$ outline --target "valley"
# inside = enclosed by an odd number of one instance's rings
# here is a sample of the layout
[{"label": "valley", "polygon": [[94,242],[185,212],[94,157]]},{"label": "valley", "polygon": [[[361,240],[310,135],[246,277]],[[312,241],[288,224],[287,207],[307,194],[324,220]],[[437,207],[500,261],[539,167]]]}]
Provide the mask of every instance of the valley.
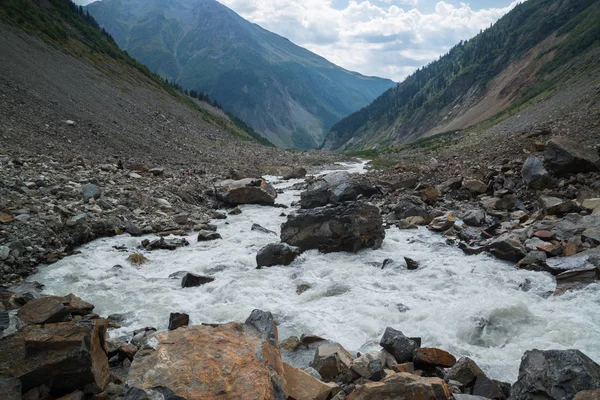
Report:
[{"label": "valley", "polygon": [[490,27],[400,83],[347,71],[240,17],[213,0],[138,1],[106,0],[82,8],[67,0],[8,0],[0,3],[0,389],[0,398],[9,400],[146,399],[372,400],[379,399],[491,400],[594,400],[600,395],[600,84],[598,4],[591,1],[527,0]]}]

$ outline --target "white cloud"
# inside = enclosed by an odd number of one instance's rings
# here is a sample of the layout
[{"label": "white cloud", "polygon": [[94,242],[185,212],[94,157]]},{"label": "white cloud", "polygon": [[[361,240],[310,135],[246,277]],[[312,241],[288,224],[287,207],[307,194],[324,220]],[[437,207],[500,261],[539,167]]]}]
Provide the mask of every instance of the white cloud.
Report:
[{"label": "white cloud", "polygon": [[219,0],[245,18],[287,38],[345,68],[366,74],[387,77],[400,81],[417,68],[437,58],[459,41],[471,38],[512,9],[519,1],[500,7],[475,10],[465,3],[456,6],[440,0],[431,13],[423,13],[417,8],[418,0],[371,0],[367,1],[350,0],[345,8],[335,9],[329,0]]}]

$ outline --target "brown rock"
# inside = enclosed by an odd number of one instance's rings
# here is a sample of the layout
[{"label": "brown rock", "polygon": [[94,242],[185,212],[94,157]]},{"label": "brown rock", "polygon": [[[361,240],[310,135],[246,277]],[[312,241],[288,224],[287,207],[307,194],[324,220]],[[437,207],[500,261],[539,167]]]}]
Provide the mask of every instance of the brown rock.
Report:
[{"label": "brown rock", "polygon": [[326,380],[330,380],[335,378],[343,372],[350,369],[354,357],[338,343],[326,343],[321,345],[320,345],[315,353],[314,360],[312,365],[314,369],[318,371],[321,376]]},{"label": "brown rock", "polygon": [[295,336],[291,336],[280,343],[280,348],[289,351],[295,351],[301,344],[300,340]]},{"label": "brown rock", "polygon": [[3,224],[7,224],[12,222],[16,219],[11,214],[3,213],[5,212],[0,212],[0,223]]},{"label": "brown rock", "polygon": [[83,316],[87,315],[91,313],[95,307],[90,303],[83,301],[82,299],[71,293],[70,295],[60,297],[58,296],[49,296],[49,298],[53,298],[62,303],[68,309],[70,314],[75,315],[79,315]]},{"label": "brown rock", "polygon": [[450,393],[445,383],[440,378],[425,378],[406,373],[400,373],[387,377],[379,382],[370,382],[359,388],[350,394],[346,399],[353,400],[397,399],[424,400],[443,400],[450,399]]},{"label": "brown rock", "polygon": [[434,187],[430,187],[425,189],[421,192],[421,200],[429,204],[435,203],[437,200],[439,195],[439,191]]},{"label": "brown rock", "polygon": [[209,326],[192,326],[156,334],[153,338],[154,348],[146,348],[138,352],[131,366],[128,378],[129,392],[135,391],[150,396],[156,391],[152,388],[163,387],[178,396],[188,399],[236,399],[260,400],[275,399],[283,385],[283,367],[278,348],[263,339],[253,327],[245,324],[230,323],[225,325]]},{"label": "brown rock", "polygon": [[434,231],[440,232],[445,231],[451,228],[455,224],[456,220],[456,216],[452,213],[448,213],[447,215],[441,216],[434,219],[428,226],[428,228]]},{"label": "brown rock", "polygon": [[414,359],[413,361],[418,368],[425,367],[433,367],[438,366],[448,368],[453,367],[456,363],[456,358],[449,353],[443,350],[435,348],[418,348],[415,352]]},{"label": "brown rock", "polygon": [[556,239],[556,234],[552,232],[548,231],[538,231],[534,232],[533,236],[541,239],[547,241],[551,241]]},{"label": "brown rock", "polygon": [[578,246],[574,243],[570,242],[563,246],[563,256],[566,257],[572,256],[578,253]]},{"label": "brown rock", "polygon": [[485,183],[478,180],[465,180],[462,186],[467,189],[473,192],[482,194],[486,192],[487,190],[487,186]]},{"label": "brown rock", "polygon": [[400,372],[409,373],[414,373],[415,371],[415,367],[413,362],[408,362],[406,363],[398,364],[392,368],[395,372],[402,373]]},{"label": "brown rock", "polygon": [[100,393],[108,383],[110,373],[104,345],[108,321],[101,319],[90,321],[27,326],[14,335],[0,340],[0,376],[11,376],[20,380],[23,393],[42,385],[47,385],[55,396],[65,395],[84,388],[89,393]]},{"label": "brown rock", "polygon": [[311,344],[325,341],[326,339],[323,338],[319,336],[311,334],[302,334],[300,340],[301,343],[305,345],[309,345]]},{"label": "brown rock", "polygon": [[17,315],[25,324],[41,324],[62,322],[67,320],[69,316],[69,309],[56,299],[46,297],[35,299],[30,301],[18,310]]},{"label": "brown rock", "polygon": [[252,204],[273,205],[277,196],[275,188],[263,179],[257,179],[247,178],[235,181],[231,180],[224,181],[216,186],[217,196],[220,200],[230,205],[234,206],[242,204]]},{"label": "brown rock", "polygon": [[577,393],[573,399],[574,400],[600,400],[600,388],[598,389],[592,390],[588,390]]},{"label": "brown rock", "polygon": [[337,393],[339,389],[335,384],[322,382],[307,373],[288,364],[284,363],[284,370],[285,384],[283,388],[286,396],[296,400],[308,400],[321,399],[325,400],[329,398],[329,396]]}]

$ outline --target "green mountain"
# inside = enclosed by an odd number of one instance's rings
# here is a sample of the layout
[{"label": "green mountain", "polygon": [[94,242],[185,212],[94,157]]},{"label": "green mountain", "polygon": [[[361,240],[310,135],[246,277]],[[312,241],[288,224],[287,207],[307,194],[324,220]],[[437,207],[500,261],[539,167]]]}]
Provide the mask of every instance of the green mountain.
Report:
[{"label": "green mountain", "polygon": [[121,48],[155,72],[185,88],[207,93],[221,104],[225,110],[232,112],[278,146],[303,149],[319,147],[331,126],[342,118],[363,107],[394,85],[392,81],[374,77],[368,77],[343,69],[279,36],[245,20],[231,10],[214,0],[103,0],[89,5],[87,9],[114,38]]},{"label": "green mountain", "polygon": [[498,120],[512,111],[522,109],[545,96],[549,96],[585,74],[591,68],[599,68],[596,58],[592,54],[600,45],[600,3],[596,0],[529,0],[517,6],[495,24],[469,41],[459,43],[440,59],[417,71],[397,86],[387,91],[370,105],[340,121],[333,126],[322,148],[332,150],[374,150],[409,142],[431,135],[460,130],[491,119]]}]

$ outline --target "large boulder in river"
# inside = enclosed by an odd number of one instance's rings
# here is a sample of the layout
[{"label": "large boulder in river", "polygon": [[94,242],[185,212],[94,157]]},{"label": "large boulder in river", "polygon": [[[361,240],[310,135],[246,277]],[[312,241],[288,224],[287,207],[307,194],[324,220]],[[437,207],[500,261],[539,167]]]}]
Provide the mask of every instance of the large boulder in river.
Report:
[{"label": "large boulder in river", "polygon": [[550,350],[546,351],[532,350],[526,352],[522,358],[517,382],[512,386],[511,399],[516,400],[535,400],[539,399],[570,400],[580,391],[589,390],[600,388],[600,366],[584,354],[578,350]]},{"label": "large boulder in river", "polygon": [[402,332],[389,327],[385,331],[380,341],[380,345],[388,352],[393,355],[398,363],[405,363],[413,360],[414,353],[420,346],[420,338],[410,338],[405,336]]},{"label": "large boulder in river", "polygon": [[46,385],[51,389],[53,396],[57,398],[75,391],[84,389],[88,393],[101,393],[108,383],[110,372],[105,347],[106,332],[108,324],[106,320],[96,319],[91,321],[71,322],[52,324],[27,326],[15,334],[0,340],[0,377],[11,377],[20,381],[23,393],[42,385]]},{"label": "large boulder in river", "polygon": [[307,173],[306,169],[302,167],[290,167],[284,171],[282,178],[285,180],[296,179],[300,179],[305,177]]},{"label": "large boulder in river", "polygon": [[526,257],[527,252],[520,240],[518,236],[510,233],[506,233],[491,241],[488,248],[491,253],[498,258],[503,260],[515,262],[515,263]]},{"label": "large boulder in river", "polygon": [[317,181],[310,186],[307,190],[302,192],[300,196],[300,204],[301,208],[306,209],[310,209],[324,206],[328,204],[330,195],[329,190],[329,185],[324,181]]},{"label": "large boulder in river", "polygon": [[290,264],[295,260],[297,256],[301,254],[300,250],[296,247],[291,246],[285,243],[271,243],[261,249],[256,256],[257,266],[258,268],[278,265],[282,265],[286,266]]},{"label": "large boulder in river", "polygon": [[565,173],[570,173],[593,172],[600,170],[600,157],[593,152],[584,148],[578,143],[563,137],[557,137],[548,142],[544,153],[544,157],[547,167],[555,172],[560,174]]},{"label": "large boulder in river", "polygon": [[522,167],[521,174],[523,179],[528,185],[530,187],[534,189],[543,189],[551,186],[552,181],[548,172],[544,167],[542,161],[538,158],[534,156],[530,156],[525,162]]},{"label": "large boulder in river", "polygon": [[198,326],[182,327],[176,330],[158,333],[151,338],[149,344],[136,353],[128,377],[125,399],[156,398],[183,399],[240,399],[257,400],[286,399],[283,389],[284,381],[284,369],[277,341],[277,329],[270,314],[255,310],[245,324],[235,323],[213,326]]},{"label": "large boulder in river", "polygon": [[263,179],[257,179],[248,178],[239,180],[225,180],[215,186],[216,194],[218,199],[230,205],[250,204],[273,205],[277,196],[275,188]]},{"label": "large boulder in river", "polygon": [[363,248],[372,248],[376,249],[380,247],[385,236],[382,219],[377,207],[366,203],[356,202],[348,202],[334,207],[330,206],[306,210],[302,209],[288,215],[288,219],[281,227],[281,241],[299,247],[302,252],[311,249],[318,249],[323,252],[334,252],[339,251],[356,252]]}]

